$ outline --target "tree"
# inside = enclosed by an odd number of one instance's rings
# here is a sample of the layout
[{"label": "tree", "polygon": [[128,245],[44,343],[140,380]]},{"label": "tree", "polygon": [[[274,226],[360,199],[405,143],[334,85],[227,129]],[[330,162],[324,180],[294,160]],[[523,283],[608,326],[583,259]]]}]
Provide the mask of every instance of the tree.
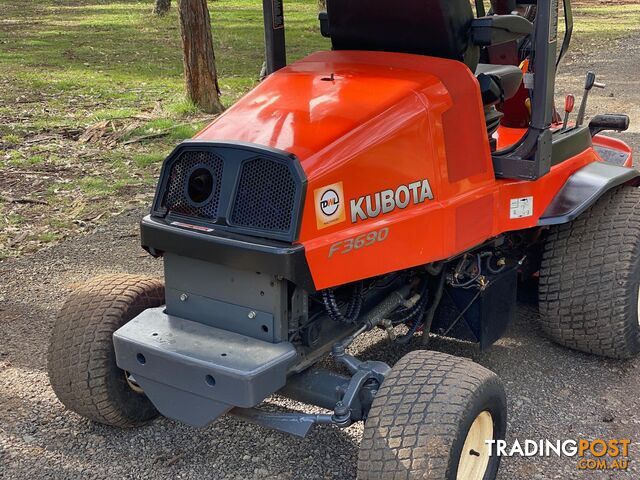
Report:
[{"label": "tree", "polygon": [[224,108],[220,101],[220,91],[217,79],[210,18],[206,0],[179,0],[178,4],[183,50],[183,58],[184,72],[187,96],[200,109],[209,113],[220,113]]},{"label": "tree", "polygon": [[171,0],[155,0],[153,11],[154,14],[159,15],[161,16],[166,14],[169,10],[171,5]]}]

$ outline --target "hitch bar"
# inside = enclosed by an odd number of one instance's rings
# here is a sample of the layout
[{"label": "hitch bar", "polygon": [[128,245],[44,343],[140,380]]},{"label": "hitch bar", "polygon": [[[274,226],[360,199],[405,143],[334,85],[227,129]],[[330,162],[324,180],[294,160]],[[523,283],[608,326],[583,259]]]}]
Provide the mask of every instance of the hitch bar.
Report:
[{"label": "hitch bar", "polygon": [[237,407],[229,411],[228,413],[251,423],[304,438],[314,424],[333,424],[332,415],[326,414],[320,414],[316,415],[299,413],[271,412],[264,411],[256,408],[241,408]]}]

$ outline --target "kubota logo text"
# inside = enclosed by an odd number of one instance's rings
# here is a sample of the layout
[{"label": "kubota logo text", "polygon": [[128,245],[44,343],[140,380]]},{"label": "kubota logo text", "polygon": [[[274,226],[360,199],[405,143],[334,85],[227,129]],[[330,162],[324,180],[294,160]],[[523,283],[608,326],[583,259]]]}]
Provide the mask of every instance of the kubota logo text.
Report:
[{"label": "kubota logo text", "polygon": [[351,222],[355,223],[359,220],[363,220],[376,217],[381,214],[385,214],[390,212],[397,208],[404,209],[411,203],[416,204],[424,203],[427,199],[431,200],[434,198],[428,179],[414,182],[405,185],[401,185],[394,190],[389,189],[378,192],[350,200]]}]

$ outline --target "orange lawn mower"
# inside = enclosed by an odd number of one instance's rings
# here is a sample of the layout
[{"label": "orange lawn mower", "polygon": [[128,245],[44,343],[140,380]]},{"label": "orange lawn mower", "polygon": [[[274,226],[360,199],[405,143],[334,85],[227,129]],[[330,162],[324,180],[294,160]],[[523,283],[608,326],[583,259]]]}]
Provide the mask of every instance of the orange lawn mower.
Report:
[{"label": "orange lawn mower", "polygon": [[[573,98],[567,97],[565,120],[554,109],[556,70],[569,46],[573,24],[570,0],[564,0],[565,40],[558,39],[559,0],[521,1],[495,0],[488,12],[479,0],[475,14],[468,0],[330,0],[320,18],[322,35],[331,38],[332,48],[286,65],[282,1],[264,0],[267,78],[191,140],[180,143],[164,162],[151,211],[141,222],[141,242],[147,253],[164,259],[165,280],[115,274],[89,281],[68,299],[55,323],[47,361],[53,390],[68,409],[97,422],[120,427],[139,426],[160,414],[194,426],[205,426],[227,412],[274,429],[304,436],[316,423],[342,427],[365,422],[358,463],[359,479],[433,479],[488,480],[496,478],[500,457],[491,454],[490,441],[505,439],[507,416],[505,389],[497,375],[469,360],[427,350],[431,334],[490,346],[504,334],[515,314],[519,287],[537,281],[541,328],[556,342],[573,349],[614,358],[630,358],[640,351],[639,295],[640,277],[640,173],[632,168],[632,151],[623,141],[601,135],[604,130],[627,130],[629,121],[625,115],[596,115],[585,125],[588,92],[599,84],[590,72],[576,121],[570,124]],[[390,366],[378,360],[359,360],[347,350],[356,337],[374,329],[383,329],[391,342],[421,346]],[[260,409],[261,402],[274,393],[326,409],[321,415]],[[317,366],[328,355],[342,368],[337,371]]]}]

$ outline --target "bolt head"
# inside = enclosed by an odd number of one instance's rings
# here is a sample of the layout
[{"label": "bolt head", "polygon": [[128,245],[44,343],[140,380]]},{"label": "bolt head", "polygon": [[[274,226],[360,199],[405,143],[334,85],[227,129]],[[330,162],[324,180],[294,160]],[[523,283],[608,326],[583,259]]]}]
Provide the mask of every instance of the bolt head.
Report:
[{"label": "bolt head", "polygon": [[179,298],[180,300],[180,301],[184,302],[188,299],[188,295],[186,293],[182,293]]},{"label": "bolt head", "polygon": [[248,318],[251,319],[255,319],[257,315],[255,311],[250,311],[248,314]]}]

